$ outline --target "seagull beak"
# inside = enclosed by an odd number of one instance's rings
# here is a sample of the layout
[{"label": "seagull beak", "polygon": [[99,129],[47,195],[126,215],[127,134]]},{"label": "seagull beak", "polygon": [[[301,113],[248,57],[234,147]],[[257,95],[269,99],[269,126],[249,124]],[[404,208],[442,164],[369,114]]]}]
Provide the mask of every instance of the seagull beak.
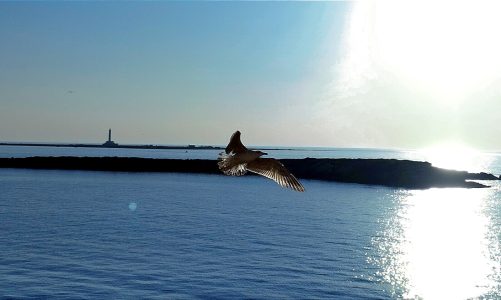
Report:
[{"label": "seagull beak", "polygon": [[262,152],[262,155],[268,155],[268,153]]}]

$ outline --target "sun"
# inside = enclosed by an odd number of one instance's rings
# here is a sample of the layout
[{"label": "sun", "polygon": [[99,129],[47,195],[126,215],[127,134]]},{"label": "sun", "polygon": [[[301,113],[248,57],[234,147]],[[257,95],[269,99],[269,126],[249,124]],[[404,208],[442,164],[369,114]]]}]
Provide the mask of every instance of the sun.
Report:
[{"label": "sun", "polygon": [[[498,79],[501,66],[501,39],[498,38],[501,21],[498,14],[501,9],[501,2],[491,1],[362,1],[354,4],[347,35],[347,51],[353,56],[351,60],[357,64],[357,68],[369,77],[373,69],[390,75],[414,90],[418,90],[428,95],[431,100],[447,105],[458,105],[473,93],[484,88]],[[360,66],[368,63],[370,66]]]},{"label": "sun", "polygon": [[416,151],[418,158],[430,162],[433,166],[446,169],[474,172],[480,172],[486,170],[491,158],[484,155],[479,151],[471,147],[464,143],[456,141],[445,141]]}]

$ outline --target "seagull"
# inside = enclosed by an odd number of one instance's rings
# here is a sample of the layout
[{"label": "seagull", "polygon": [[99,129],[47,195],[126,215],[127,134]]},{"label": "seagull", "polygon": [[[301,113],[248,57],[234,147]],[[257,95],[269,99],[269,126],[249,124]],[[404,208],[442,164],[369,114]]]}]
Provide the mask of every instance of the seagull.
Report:
[{"label": "seagull", "polygon": [[225,152],[221,152],[218,161],[218,167],[224,174],[234,176],[242,176],[248,171],[258,174],[273,180],[279,184],[280,186],[290,188],[296,191],[305,192],[304,188],[294,175],[289,172],[282,163],[275,159],[271,158],[262,158],[260,157],[268,154],[261,151],[255,151],[247,149],[242,143],[240,139],[241,134],[240,131],[236,131],[231,137],[228,146],[225,148]]}]

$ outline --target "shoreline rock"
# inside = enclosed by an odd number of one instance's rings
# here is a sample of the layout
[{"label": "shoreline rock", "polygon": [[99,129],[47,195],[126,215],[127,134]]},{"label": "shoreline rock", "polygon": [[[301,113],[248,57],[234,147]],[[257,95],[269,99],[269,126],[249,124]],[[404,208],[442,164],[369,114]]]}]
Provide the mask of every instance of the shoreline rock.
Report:
[{"label": "shoreline rock", "polygon": [[[307,158],[303,159],[282,159],[281,161],[298,179],[310,179],[350,183],[354,183],[412,189],[423,189],[437,187],[483,188],[489,186],[469,180],[499,180],[501,179],[489,173],[471,173],[464,171],[447,170],[434,167],[427,162],[391,159],[322,159]],[[223,174],[217,169],[217,160],[206,160],[196,159],[192,160],[139,158],[129,157],[28,157],[26,158],[0,158],[0,168],[18,168],[41,169],[109,171],[132,172],[175,172],[186,173]]]}]

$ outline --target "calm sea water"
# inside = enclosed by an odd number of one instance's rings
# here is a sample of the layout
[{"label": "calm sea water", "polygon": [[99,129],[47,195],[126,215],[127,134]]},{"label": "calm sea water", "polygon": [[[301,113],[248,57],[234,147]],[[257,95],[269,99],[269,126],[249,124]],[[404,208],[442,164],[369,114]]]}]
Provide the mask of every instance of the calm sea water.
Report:
[{"label": "calm sea water", "polygon": [[[0,296],[16,298],[85,299],[91,298],[228,299],[248,298],[389,299],[415,298],[432,299],[501,299],[501,184],[493,181],[490,189],[434,189],[413,191],[361,185],[302,180],[308,192],[298,193],[281,188],[269,180],[255,176],[233,177],[210,175],[0,169]],[[0,156],[65,155],[209,158],[218,151],[140,150],[67,148],[0,147]],[[277,157],[347,157],[424,158],[424,154],[382,150],[342,150],[314,151],[305,150],[268,152]],[[497,154],[477,154],[457,160],[455,167],[467,166],[499,174],[500,164]],[[451,157],[440,161],[437,155],[434,164],[451,164]]]}]

